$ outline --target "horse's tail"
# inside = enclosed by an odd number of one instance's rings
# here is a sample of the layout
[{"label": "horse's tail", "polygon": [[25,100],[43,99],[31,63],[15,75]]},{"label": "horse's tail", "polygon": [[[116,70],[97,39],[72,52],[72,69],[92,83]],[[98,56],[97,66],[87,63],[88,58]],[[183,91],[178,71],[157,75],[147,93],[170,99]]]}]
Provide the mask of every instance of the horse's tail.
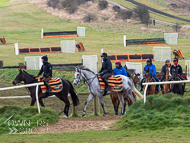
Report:
[{"label": "horse's tail", "polygon": [[66,80],[69,82],[70,86],[70,92],[73,104],[75,106],[79,105],[79,100],[77,94],[76,95],[75,90],[73,86],[70,81]]},{"label": "horse's tail", "polygon": [[135,86],[133,86],[132,90],[135,95],[136,95],[138,99],[142,99],[143,97],[141,93],[137,90]]}]

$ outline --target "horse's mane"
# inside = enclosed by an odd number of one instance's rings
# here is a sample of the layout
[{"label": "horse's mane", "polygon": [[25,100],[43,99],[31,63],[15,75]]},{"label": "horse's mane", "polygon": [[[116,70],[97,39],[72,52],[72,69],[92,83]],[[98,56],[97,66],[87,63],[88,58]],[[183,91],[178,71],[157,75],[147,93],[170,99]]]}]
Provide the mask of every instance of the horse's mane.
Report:
[{"label": "horse's mane", "polygon": [[30,74],[23,70],[23,72],[30,76],[30,77],[35,78],[36,78],[34,75]]},{"label": "horse's mane", "polygon": [[88,68],[82,68],[82,70],[84,70],[94,73],[92,74],[96,74]]}]

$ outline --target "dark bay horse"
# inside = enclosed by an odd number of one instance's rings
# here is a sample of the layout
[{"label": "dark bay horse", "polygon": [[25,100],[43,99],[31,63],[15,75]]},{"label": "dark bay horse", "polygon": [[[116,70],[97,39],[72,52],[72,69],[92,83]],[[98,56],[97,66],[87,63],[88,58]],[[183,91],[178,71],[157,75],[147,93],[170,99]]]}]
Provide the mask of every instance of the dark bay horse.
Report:
[{"label": "dark bay horse", "polygon": [[[158,93],[157,89],[156,91],[156,86],[154,85],[149,85],[146,92],[146,95],[153,95]],[[154,82],[154,80],[149,71],[149,67],[146,71],[146,69],[144,69],[145,73],[145,80],[146,84],[148,82]],[[145,87],[144,85],[143,91],[144,93]]]},{"label": "dark bay horse", "polygon": [[[117,93],[116,92],[112,94],[110,94],[110,95],[112,103],[114,107],[115,113],[115,115],[118,115],[118,110],[120,102],[119,98]],[[128,104],[128,106],[131,106],[132,102],[133,103],[130,98],[129,98],[127,94],[124,94],[124,102],[125,100],[124,107],[124,112],[126,107],[126,101]],[[133,82],[136,88],[137,83],[138,84],[140,84],[140,77],[139,79],[140,74],[136,74],[136,72],[133,78]],[[132,93],[134,98],[135,98],[135,97],[134,93]]]},{"label": "dark bay horse", "polygon": [[[172,84],[171,89],[171,91],[175,94],[176,93],[182,96],[184,95],[184,91],[185,85],[180,83],[181,84]],[[172,80],[175,81],[180,81],[181,80],[178,74],[178,69],[176,68],[178,67],[172,69]]]},{"label": "dark bay horse", "polygon": [[[70,105],[70,103],[68,97],[68,93],[72,94],[71,95],[72,101],[74,106],[77,106],[79,104],[79,100],[72,85],[70,81],[62,79],[63,88],[61,92],[57,93],[49,93],[49,96],[55,95],[57,97],[62,101],[65,103],[64,114],[65,112],[65,117],[68,117],[68,113]],[[15,79],[14,79],[12,83],[15,85],[18,83],[22,82],[23,81],[25,85],[26,84],[38,83],[37,78],[32,75],[29,74],[25,71],[20,70]],[[32,98],[30,106],[34,106],[34,105],[36,101],[36,87],[28,87],[28,89],[30,93],[31,98]],[[42,98],[46,98],[46,94],[47,93],[43,94],[40,87],[38,93],[39,98],[39,102],[42,107],[45,107],[42,101]]]}]

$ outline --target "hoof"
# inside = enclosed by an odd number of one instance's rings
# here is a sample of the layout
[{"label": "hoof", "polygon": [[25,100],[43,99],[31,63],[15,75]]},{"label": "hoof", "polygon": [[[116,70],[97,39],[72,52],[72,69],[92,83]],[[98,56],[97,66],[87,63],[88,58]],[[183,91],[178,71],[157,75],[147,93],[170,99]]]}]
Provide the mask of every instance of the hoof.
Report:
[{"label": "hoof", "polygon": [[65,115],[64,118],[65,118],[69,117]]},{"label": "hoof", "polygon": [[115,115],[118,115],[118,113],[115,113]]},{"label": "hoof", "polygon": [[106,116],[106,113],[104,113],[103,116]]},{"label": "hoof", "polygon": [[85,113],[83,113],[82,116],[83,118],[85,115]]}]

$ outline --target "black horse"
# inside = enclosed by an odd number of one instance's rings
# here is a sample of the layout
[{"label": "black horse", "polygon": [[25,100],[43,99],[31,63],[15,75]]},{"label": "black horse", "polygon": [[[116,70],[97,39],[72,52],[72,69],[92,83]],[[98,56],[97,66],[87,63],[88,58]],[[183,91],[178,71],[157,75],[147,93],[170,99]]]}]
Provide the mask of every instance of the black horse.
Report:
[{"label": "black horse", "polygon": [[[74,106],[77,106],[79,104],[79,100],[70,81],[62,79],[63,88],[61,92],[57,93],[49,93],[49,96],[54,95],[59,98],[59,99],[65,103],[65,105],[64,112],[66,116],[64,117],[68,117],[68,113],[70,105],[70,103],[68,97],[68,93],[72,94],[71,95],[72,101]],[[25,71],[20,70],[18,74],[15,79],[14,79],[12,83],[15,85],[23,81],[24,83],[25,84],[38,83],[37,79],[32,75],[29,74]],[[32,99],[31,101],[31,105],[29,106],[34,106],[34,105],[36,101],[36,87],[28,87],[29,92],[30,90],[30,95]],[[47,93],[43,94],[40,87],[38,93],[39,98],[39,102],[42,107],[45,107],[42,101],[42,98],[46,98],[46,94]]]},{"label": "black horse", "polygon": [[[171,89],[172,92],[176,94],[176,93],[182,96],[184,95],[184,90],[185,86],[184,85],[180,83],[181,84],[172,84]],[[172,70],[172,80],[175,81],[180,81],[181,79],[178,74],[178,70],[177,67],[174,67]]]}]

